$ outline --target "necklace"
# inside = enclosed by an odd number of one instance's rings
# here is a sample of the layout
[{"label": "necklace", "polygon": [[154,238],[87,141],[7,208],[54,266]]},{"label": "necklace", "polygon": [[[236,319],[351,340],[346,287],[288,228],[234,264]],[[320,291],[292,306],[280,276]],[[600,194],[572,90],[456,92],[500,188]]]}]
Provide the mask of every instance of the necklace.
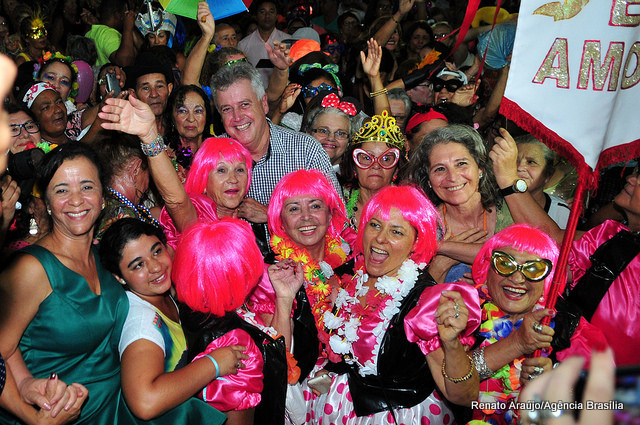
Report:
[{"label": "necklace", "polygon": [[110,187],[107,187],[107,191],[118,201],[136,212],[141,220],[151,224],[159,228],[161,227],[159,222],[153,217],[148,209],[142,205],[135,206],[130,200],[120,193]]},{"label": "necklace", "polygon": [[[324,312],[324,324],[331,334],[327,350],[331,361],[336,362],[343,358],[347,364],[358,364],[360,376],[377,374],[377,362],[380,346],[390,322],[399,311],[402,301],[414,287],[420,270],[427,266],[423,263],[418,265],[412,259],[406,259],[402,264],[396,277],[383,276],[378,279],[374,286],[378,290],[377,294],[369,294],[369,287],[365,285],[369,277],[364,271],[364,266],[360,267],[345,287],[340,289],[336,299],[334,312],[328,311]],[[368,359],[358,359],[352,347],[353,343],[359,340],[358,330],[363,320],[375,320],[377,315],[378,322],[373,331],[375,342],[370,352],[372,356]],[[365,297],[366,305],[362,307],[359,297]]]},{"label": "necklace", "polygon": [[[487,211],[483,209],[483,230],[487,231]],[[443,216],[443,220],[445,228],[448,227],[446,217],[446,203],[443,203],[443,210],[442,214]],[[451,239],[455,236],[452,231],[451,234]]]},{"label": "necklace", "polygon": [[305,283],[305,289],[317,327],[319,341],[327,345],[330,336],[324,331],[323,314],[331,309],[331,302],[330,297],[332,290],[331,283],[327,281],[333,276],[333,269],[345,263],[350,249],[349,245],[340,237],[340,241],[325,235],[325,251],[324,260],[318,263],[306,250],[298,246],[287,238],[282,238],[273,235],[270,242],[276,257],[280,261],[289,258],[302,264]]}]

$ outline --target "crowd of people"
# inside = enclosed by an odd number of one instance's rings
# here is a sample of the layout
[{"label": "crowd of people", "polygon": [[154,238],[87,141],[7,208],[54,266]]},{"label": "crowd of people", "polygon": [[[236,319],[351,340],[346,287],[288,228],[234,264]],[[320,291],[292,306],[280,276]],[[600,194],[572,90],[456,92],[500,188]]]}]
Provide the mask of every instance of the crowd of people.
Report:
[{"label": "crowd of people", "polygon": [[[159,3],[136,0],[1,1],[0,14],[0,91],[6,111],[0,118],[1,177],[0,234],[0,424],[40,424],[439,424],[543,425],[548,419],[574,420],[570,410],[517,409],[512,402],[570,400],[570,389],[584,363],[593,370],[585,395],[606,401],[612,397],[613,365],[640,365],[639,285],[634,271],[640,266],[640,175],[637,167],[611,191],[608,204],[576,233],[566,270],[557,269],[577,176],[568,161],[497,113],[508,80],[510,52],[495,52],[486,68],[476,46],[484,41],[494,22],[479,22],[458,40],[465,5],[460,1],[254,0],[248,12],[216,20],[206,1],[191,7],[192,19],[165,11]],[[519,1],[512,1],[495,15],[513,37]],[[600,424],[611,422],[611,412],[596,415]]]}]

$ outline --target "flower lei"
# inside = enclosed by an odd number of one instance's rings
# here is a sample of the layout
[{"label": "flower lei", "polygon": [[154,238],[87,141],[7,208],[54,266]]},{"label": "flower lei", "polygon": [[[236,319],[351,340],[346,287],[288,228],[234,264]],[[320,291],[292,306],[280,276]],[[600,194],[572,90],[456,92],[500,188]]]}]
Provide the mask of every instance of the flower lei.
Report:
[{"label": "flower lei", "polygon": [[[264,325],[262,322],[257,320],[256,314],[243,308],[237,308],[236,312],[244,321],[257,328],[275,340],[281,336],[273,327]],[[301,373],[300,369],[297,365],[297,362],[291,353],[288,351],[286,352],[288,369],[288,384],[295,384],[298,380]]]},{"label": "flower lei", "polygon": [[[512,401],[516,401],[521,388],[520,379],[523,358],[519,358],[499,369],[493,375],[480,385],[479,402],[499,402],[507,405]],[[517,330],[523,324],[523,319],[519,319],[514,323],[510,320],[510,316],[504,312],[490,300],[486,300],[482,307],[482,322],[479,329],[479,335],[485,339],[481,345],[485,346],[496,342],[510,335],[512,331]],[[482,409],[485,416],[497,415],[504,418],[507,423],[512,424],[516,422],[517,413],[509,409],[500,410],[490,409]]]},{"label": "flower lei", "polygon": [[[364,265],[358,268],[354,276],[345,286],[339,290],[335,303],[335,314],[329,310],[324,313],[324,325],[332,332],[327,349],[331,361],[336,362],[343,358],[349,364],[358,364],[359,372],[362,376],[377,374],[377,361],[380,345],[383,339],[391,319],[398,313],[402,301],[414,287],[419,275],[419,271],[425,267],[425,263],[417,264],[412,259],[407,259],[402,264],[396,277],[382,276],[373,286],[379,291],[376,295],[369,292],[369,287],[364,285],[370,277],[364,272]],[[362,363],[354,354],[352,348],[353,343],[359,339],[358,331],[362,318],[371,316],[376,313],[380,320],[372,332],[375,337],[375,343],[371,350],[372,358]],[[367,305],[363,308],[358,298],[366,296]]]},{"label": "flower lei", "polygon": [[269,241],[278,260],[291,259],[302,264],[305,281],[305,290],[311,306],[312,313],[315,319],[319,338],[324,344],[328,343],[329,337],[324,330],[323,318],[324,312],[331,309],[331,301],[329,297],[332,290],[331,285],[328,281],[333,275],[333,269],[345,263],[350,252],[350,246],[342,239],[338,240],[325,235],[325,251],[324,260],[319,263],[309,255],[305,249],[301,248],[287,238],[283,238],[274,235]]}]

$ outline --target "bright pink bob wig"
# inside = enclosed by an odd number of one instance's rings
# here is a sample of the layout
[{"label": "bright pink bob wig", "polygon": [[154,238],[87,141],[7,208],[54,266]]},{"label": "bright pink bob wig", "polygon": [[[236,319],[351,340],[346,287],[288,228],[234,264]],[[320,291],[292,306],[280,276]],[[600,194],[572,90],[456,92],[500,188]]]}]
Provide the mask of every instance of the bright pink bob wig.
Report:
[{"label": "bright pink bob wig", "polygon": [[390,210],[396,207],[402,214],[403,218],[409,222],[416,231],[417,235],[411,259],[417,263],[429,263],[437,251],[438,246],[436,236],[437,230],[440,223],[440,214],[422,191],[414,186],[402,185],[400,186],[386,186],[373,196],[364,208],[360,219],[358,236],[354,250],[357,255],[363,253],[363,235],[366,224],[375,216],[385,221],[389,219]]},{"label": "bright pink bob wig", "polygon": [[[514,224],[504,229],[496,234],[486,241],[474,260],[472,271],[473,279],[478,284],[486,284],[487,277],[490,267],[491,256],[494,250],[499,250],[506,247],[522,252],[526,252],[551,261],[555,267],[559,254],[558,246],[552,238],[542,231],[527,224]],[[544,282],[544,297],[547,298],[549,289],[551,285],[554,272],[551,272]]]},{"label": "bright pink bob wig", "polygon": [[221,159],[229,163],[244,162],[247,168],[248,176],[246,191],[250,188],[251,177],[252,159],[250,154],[246,148],[240,143],[234,139],[222,137],[218,138],[212,137],[203,141],[195,156],[187,177],[185,183],[185,189],[187,193],[192,193],[203,194],[207,186],[209,174],[218,164]]},{"label": "bright pink bob wig", "polygon": [[342,231],[347,221],[345,209],[343,204],[330,181],[323,173],[317,170],[299,170],[290,173],[283,177],[275,187],[269,202],[268,213],[268,223],[271,234],[284,238],[288,238],[282,222],[281,215],[285,201],[291,197],[303,195],[308,195],[322,199],[328,207],[331,214],[331,221],[327,233],[333,237],[337,237]]},{"label": "bright pink bob wig", "polygon": [[256,244],[254,235],[249,224],[239,219],[225,218],[212,223],[198,223],[188,228],[183,234],[177,246],[173,264],[172,278],[175,284],[179,300],[184,302],[193,310],[220,316],[241,306],[250,292],[260,280],[263,273],[263,258]]}]

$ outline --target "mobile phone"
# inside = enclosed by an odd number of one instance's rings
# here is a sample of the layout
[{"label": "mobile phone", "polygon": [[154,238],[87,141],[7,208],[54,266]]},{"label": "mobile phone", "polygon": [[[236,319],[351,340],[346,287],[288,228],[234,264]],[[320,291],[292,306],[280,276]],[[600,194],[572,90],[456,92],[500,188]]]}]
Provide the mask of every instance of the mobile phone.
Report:
[{"label": "mobile phone", "polygon": [[316,376],[308,380],[308,386],[313,389],[314,389],[322,394],[325,394],[329,392],[330,386],[332,381],[331,377],[327,374],[322,374],[324,375]]},{"label": "mobile phone", "polygon": [[119,79],[117,79],[116,74],[112,72],[108,72],[106,75],[106,83],[107,93],[114,92],[113,96],[115,97],[116,96],[121,92],[120,83]]}]

